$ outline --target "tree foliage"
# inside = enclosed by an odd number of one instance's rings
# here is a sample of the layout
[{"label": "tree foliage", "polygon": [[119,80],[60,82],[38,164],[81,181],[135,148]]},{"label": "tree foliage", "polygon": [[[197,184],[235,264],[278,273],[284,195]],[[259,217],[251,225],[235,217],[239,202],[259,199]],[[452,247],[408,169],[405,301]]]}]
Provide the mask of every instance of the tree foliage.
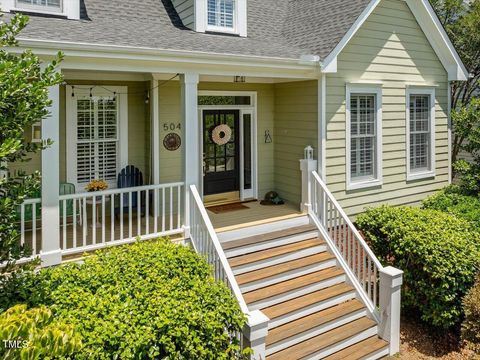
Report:
[{"label": "tree foliage", "polygon": [[[48,108],[51,104],[48,95],[48,88],[62,82],[62,76],[55,70],[62,57],[61,52],[49,63],[44,63],[30,50],[19,51],[16,38],[28,23],[28,17],[21,15],[15,15],[7,22],[0,21],[0,171],[4,173],[8,171],[8,163],[28,161],[31,153],[39,151],[51,144],[48,140],[41,144],[36,144],[25,142],[23,132],[35,123],[47,117],[49,113]],[[11,174],[7,177],[0,177],[0,262],[6,262],[12,264],[14,260],[27,255],[29,250],[18,244],[19,235],[16,214],[16,209],[39,185],[40,173],[33,174]]]}]

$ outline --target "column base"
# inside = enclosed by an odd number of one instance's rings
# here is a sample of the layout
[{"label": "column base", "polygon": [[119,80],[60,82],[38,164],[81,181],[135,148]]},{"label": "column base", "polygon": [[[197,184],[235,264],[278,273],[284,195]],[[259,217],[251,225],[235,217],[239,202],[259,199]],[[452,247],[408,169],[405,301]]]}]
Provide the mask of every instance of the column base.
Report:
[{"label": "column base", "polygon": [[61,249],[56,250],[47,252],[41,252],[40,255],[41,263],[41,267],[49,267],[61,264],[62,262],[62,253]]}]

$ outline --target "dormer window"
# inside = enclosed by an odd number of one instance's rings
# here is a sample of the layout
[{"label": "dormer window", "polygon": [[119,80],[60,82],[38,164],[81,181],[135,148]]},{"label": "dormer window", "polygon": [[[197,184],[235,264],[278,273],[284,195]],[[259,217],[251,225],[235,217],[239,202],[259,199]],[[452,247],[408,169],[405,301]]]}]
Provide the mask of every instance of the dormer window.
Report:
[{"label": "dormer window", "polygon": [[30,11],[48,12],[63,13],[62,4],[64,0],[16,0],[16,7],[19,9]]},{"label": "dormer window", "polygon": [[207,20],[208,22],[207,29],[212,31],[227,32],[235,32],[236,18],[236,0],[207,0]]}]

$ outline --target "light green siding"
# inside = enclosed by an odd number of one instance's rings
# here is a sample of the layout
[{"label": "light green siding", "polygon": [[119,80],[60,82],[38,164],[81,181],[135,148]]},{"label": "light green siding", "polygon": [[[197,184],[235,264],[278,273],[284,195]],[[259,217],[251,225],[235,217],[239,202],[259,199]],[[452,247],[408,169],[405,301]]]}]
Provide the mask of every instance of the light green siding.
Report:
[{"label": "light green siding", "polygon": [[280,196],[299,205],[301,199],[301,176],[299,160],[304,157],[304,148],[308,145],[312,145],[316,150],[318,142],[318,81],[303,81],[275,85],[275,125],[274,130],[275,153],[274,157],[275,163],[275,187]]},{"label": "light green siding", "polygon": [[[398,0],[383,0],[338,57],[338,73],[327,75],[327,185],[350,215],[358,214],[367,206],[376,206],[382,203],[399,204],[417,204],[428,195],[448,184],[447,97],[448,80],[446,72],[405,2]],[[383,83],[383,165],[383,187],[351,191],[346,191],[346,181],[345,102],[346,86],[348,82]],[[436,92],[436,178],[406,182],[406,88],[407,84],[434,85]]]}]

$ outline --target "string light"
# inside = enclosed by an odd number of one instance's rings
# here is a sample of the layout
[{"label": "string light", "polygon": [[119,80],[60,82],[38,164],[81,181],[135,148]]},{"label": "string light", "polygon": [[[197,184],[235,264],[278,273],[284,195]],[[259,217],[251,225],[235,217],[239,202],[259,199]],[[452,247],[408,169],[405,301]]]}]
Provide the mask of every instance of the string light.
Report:
[{"label": "string light", "polygon": [[118,95],[133,95],[138,94],[136,95],[144,94],[144,96],[146,92],[146,103],[149,102],[150,98],[150,92],[164,85],[165,85],[176,78],[181,74],[177,73],[172,77],[160,83],[156,86],[145,91],[130,92],[124,93],[118,93],[114,91],[113,91],[106,87],[101,85],[95,85],[92,87],[84,87],[71,85],[67,81],[66,84],[72,86],[72,97],[76,96],[75,95],[74,93],[75,89],[82,89],[89,90],[91,99],[93,96],[93,90],[96,88],[100,88],[108,92],[112,93],[115,97]]}]

